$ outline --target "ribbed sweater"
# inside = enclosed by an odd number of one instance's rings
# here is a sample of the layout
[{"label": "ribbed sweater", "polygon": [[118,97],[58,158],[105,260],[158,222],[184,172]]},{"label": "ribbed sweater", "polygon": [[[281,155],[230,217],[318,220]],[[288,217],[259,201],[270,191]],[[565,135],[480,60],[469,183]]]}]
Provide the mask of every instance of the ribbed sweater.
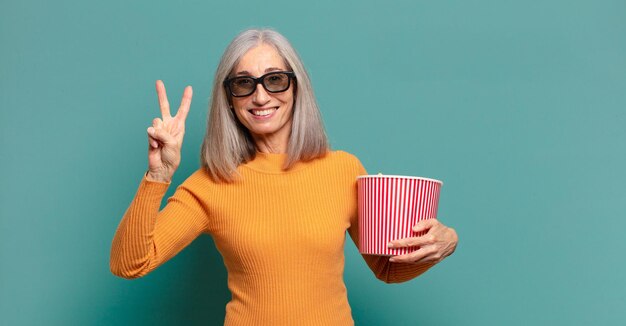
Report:
[{"label": "ribbed sweater", "polygon": [[[207,171],[202,168],[196,171],[180,185],[161,211],[160,206],[169,184],[149,181],[144,175],[137,192],[119,225],[112,244],[110,267],[115,275],[130,279],[144,276],[174,256],[200,235],[205,233],[211,235],[223,258],[228,274],[228,287],[233,297],[226,306],[225,325],[354,325],[343,279],[345,234],[347,230],[354,243],[359,244],[356,177],[367,173],[359,160],[351,154],[341,151],[332,151],[324,157],[307,162],[299,162],[287,171],[281,169],[287,154],[257,153],[255,159],[239,166],[240,180],[230,184],[213,182]],[[426,271],[432,265],[424,266],[389,262],[388,257],[363,255],[366,263],[378,279],[388,283],[408,281]]]}]

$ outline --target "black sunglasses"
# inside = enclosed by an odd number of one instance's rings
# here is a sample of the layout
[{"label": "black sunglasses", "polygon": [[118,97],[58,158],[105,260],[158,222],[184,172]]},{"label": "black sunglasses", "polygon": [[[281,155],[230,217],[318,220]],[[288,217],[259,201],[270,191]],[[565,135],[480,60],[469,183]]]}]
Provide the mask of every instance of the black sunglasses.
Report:
[{"label": "black sunglasses", "polygon": [[266,91],[270,93],[277,93],[286,91],[290,87],[291,79],[295,80],[295,76],[294,72],[288,71],[275,71],[263,75],[257,78],[249,76],[241,76],[225,79],[224,85],[228,92],[234,97],[243,97],[251,95],[256,89],[258,84],[261,83]]}]

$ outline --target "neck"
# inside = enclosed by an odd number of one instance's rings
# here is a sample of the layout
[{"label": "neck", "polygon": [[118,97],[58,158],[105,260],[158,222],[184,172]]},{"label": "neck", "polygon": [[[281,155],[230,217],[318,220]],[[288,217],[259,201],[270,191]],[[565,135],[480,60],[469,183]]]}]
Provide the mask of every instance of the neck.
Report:
[{"label": "neck", "polygon": [[253,135],[255,145],[258,152],[267,153],[273,153],[278,154],[287,152],[288,139],[288,135],[283,136],[279,135]]}]

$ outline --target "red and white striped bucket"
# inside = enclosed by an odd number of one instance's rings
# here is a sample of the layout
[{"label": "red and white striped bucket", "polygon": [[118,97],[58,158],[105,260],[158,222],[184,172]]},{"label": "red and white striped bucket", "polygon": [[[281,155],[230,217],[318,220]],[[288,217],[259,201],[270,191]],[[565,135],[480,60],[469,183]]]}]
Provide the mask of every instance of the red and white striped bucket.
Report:
[{"label": "red and white striped bucket", "polygon": [[364,254],[392,256],[410,253],[418,248],[412,247],[393,249],[387,248],[387,242],[394,240],[422,235],[426,232],[413,232],[412,227],[422,220],[436,218],[441,187],[443,183],[438,180],[419,177],[383,175],[364,175],[357,178],[358,191],[359,243],[359,251]]}]

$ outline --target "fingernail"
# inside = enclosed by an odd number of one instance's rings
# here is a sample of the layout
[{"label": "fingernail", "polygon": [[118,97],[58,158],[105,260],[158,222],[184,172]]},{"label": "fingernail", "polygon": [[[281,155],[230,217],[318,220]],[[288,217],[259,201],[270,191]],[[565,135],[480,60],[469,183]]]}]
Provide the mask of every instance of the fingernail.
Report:
[{"label": "fingernail", "polygon": [[417,231],[420,229],[417,227],[413,227],[413,231]]},{"label": "fingernail", "polygon": [[149,127],[147,130],[148,134],[150,134],[152,136],[154,133],[154,129],[153,127]]},{"label": "fingernail", "polygon": [[393,243],[389,242],[387,245],[388,248],[392,248],[393,247]]}]

